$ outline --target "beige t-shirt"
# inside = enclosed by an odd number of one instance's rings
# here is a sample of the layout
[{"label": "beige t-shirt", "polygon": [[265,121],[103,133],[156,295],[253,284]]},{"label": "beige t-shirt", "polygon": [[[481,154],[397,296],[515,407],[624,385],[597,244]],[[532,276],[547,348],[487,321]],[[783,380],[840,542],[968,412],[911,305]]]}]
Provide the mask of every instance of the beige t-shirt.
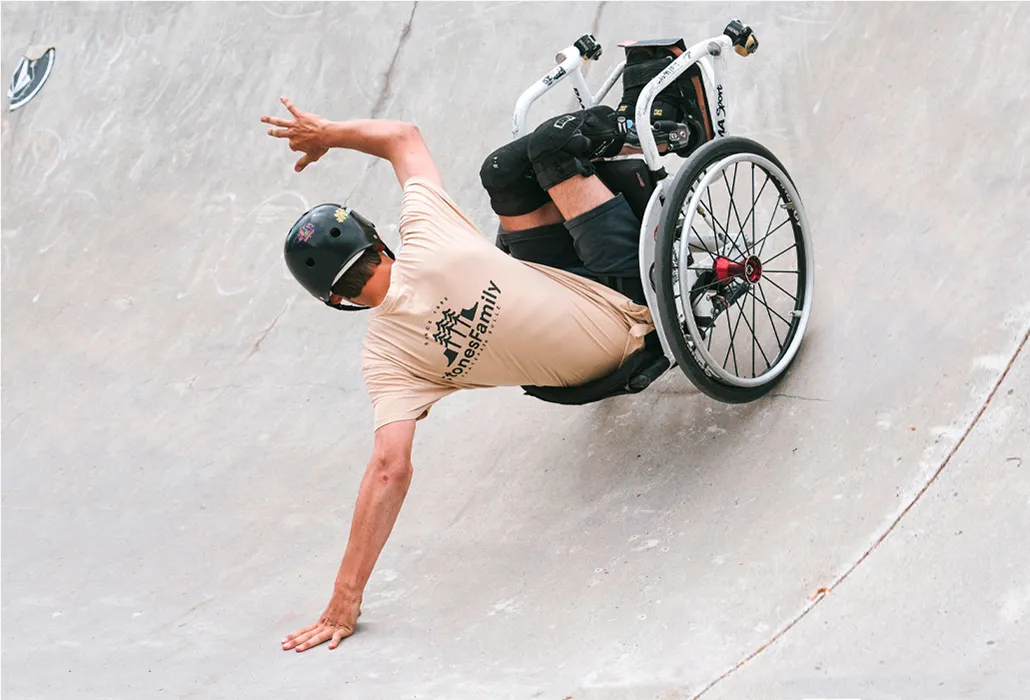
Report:
[{"label": "beige t-shirt", "polygon": [[504,254],[482,235],[446,193],[425,179],[411,177],[404,186],[400,223],[401,246],[392,269],[390,288],[382,304],[372,310],[363,349],[362,373],[374,407],[375,429],[394,421],[424,418],[432,404],[458,389],[524,385],[547,386],[577,386],[617,370],[626,357],[639,349],[653,325],[649,310],[599,283],[550,267],[523,262]]}]

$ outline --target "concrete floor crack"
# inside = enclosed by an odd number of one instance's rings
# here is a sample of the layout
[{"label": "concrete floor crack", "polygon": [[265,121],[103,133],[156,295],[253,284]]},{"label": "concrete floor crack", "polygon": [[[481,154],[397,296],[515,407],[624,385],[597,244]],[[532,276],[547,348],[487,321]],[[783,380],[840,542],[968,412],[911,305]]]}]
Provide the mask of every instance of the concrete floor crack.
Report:
[{"label": "concrete floor crack", "polygon": [[769,397],[787,398],[805,401],[820,402],[824,402],[828,403],[831,400],[822,398],[799,396],[800,395],[780,394],[770,394]]},{"label": "concrete floor crack", "polygon": [[249,359],[260,350],[260,346],[281,318],[291,306],[293,301],[296,297],[294,296],[289,299],[282,309],[264,330],[254,344],[251,351],[248,355],[246,359]]},{"label": "concrete floor crack", "polygon": [[382,110],[385,106],[392,84],[393,79],[400,53],[410,37],[411,33],[414,16],[418,6],[418,2],[414,2],[411,13],[401,32],[396,48],[386,72],[380,92],[370,114],[370,118],[378,118]]},{"label": "concrete floor crack", "polygon": [[860,566],[886,539],[896,528],[907,514],[935,482],[964,443],[966,439],[979,422],[1018,358],[1030,338],[1030,328],[1027,328],[1004,368],[999,375],[988,394],[963,431],[961,435],[930,477],[887,527],[874,541],[859,558],[828,586],[819,588],[810,601],[797,615],[765,642],[730,668],[709,683],[690,699],[697,700],[707,693],[718,684],[740,669],[774,644],[801,621]]},{"label": "concrete floor crack", "polygon": [[[375,102],[371,110],[369,118],[374,119],[379,118],[386,105],[392,86],[394,75],[401,51],[411,36],[412,24],[419,3],[414,1],[411,13],[403,28],[393,55],[384,77],[382,86]],[[351,197],[361,188],[370,172],[381,161],[378,159],[370,159],[365,166],[358,181],[348,194],[344,201],[348,204]]]}]

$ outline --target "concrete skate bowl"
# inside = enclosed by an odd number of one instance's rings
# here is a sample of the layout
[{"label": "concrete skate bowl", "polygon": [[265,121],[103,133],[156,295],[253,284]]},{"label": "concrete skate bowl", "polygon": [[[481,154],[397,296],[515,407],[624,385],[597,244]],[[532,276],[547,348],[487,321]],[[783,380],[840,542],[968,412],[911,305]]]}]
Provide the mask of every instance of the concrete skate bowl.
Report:
[{"label": "concrete skate bowl", "polygon": [[[9,77],[30,44],[57,47],[50,80],[28,105],[2,116],[2,689],[4,698],[314,697],[393,698],[1017,698],[1030,685],[1030,439],[1027,428],[1030,245],[1026,234],[1030,141],[1026,80],[1030,10],[1025,5],[775,4],[61,4],[2,5],[3,75]],[[454,198],[489,235],[496,224],[477,179],[481,158],[506,139],[514,99],[580,34],[592,31],[607,51],[587,77],[593,86],[615,63],[623,39],[682,34],[689,43],[717,33],[735,16],[753,26],[762,44],[756,56],[727,62],[737,131],[770,147],[797,181],[815,234],[815,308],[803,349],[787,378],[771,395],[750,405],[727,405],[705,398],[676,370],[643,394],[576,409],[543,404],[512,389],[466,392],[444,400],[416,432],[414,481],[397,525],[367,588],[359,630],[338,649],[283,653],[278,640],[315,620],[328,600],[371,441],[371,414],[357,362],[365,321],[319,306],[290,278],[281,259],[282,236],[298,215],[315,202],[346,200],[395,240],[399,190],[389,166],[353,153],[333,153],[298,176],[286,144],[268,138],[258,117],[279,110],[279,95],[332,118],[384,117],[418,122]],[[554,91],[533,109],[537,119],[572,107],[571,92]]]}]

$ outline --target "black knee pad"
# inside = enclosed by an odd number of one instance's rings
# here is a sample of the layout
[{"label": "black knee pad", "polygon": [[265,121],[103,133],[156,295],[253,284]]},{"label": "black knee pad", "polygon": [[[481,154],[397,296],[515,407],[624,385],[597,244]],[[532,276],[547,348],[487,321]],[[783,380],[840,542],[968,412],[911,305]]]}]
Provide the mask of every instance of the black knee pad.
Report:
[{"label": "black knee pad", "polygon": [[480,172],[481,183],[489,195],[492,208],[496,214],[503,216],[517,216],[530,213],[550,201],[549,195],[538,184],[535,173],[527,154],[528,135],[507,144],[496,150],[487,157],[483,163]]},{"label": "black knee pad", "polygon": [[590,176],[595,172],[591,159],[601,157],[609,157],[618,153],[625,142],[625,129],[618,121],[615,111],[606,105],[600,105],[589,109],[562,115],[544,122],[528,137],[527,153],[541,188],[545,191],[577,175]]}]

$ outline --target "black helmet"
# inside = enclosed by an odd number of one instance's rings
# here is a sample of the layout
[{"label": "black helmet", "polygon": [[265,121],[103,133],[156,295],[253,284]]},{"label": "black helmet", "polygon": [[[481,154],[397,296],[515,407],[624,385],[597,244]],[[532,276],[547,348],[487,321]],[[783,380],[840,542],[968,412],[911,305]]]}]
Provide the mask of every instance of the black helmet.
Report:
[{"label": "black helmet", "polygon": [[316,206],[299,218],[288,233],[284,248],[284,255],[287,266],[299,283],[311,294],[328,305],[341,310],[361,310],[369,307],[355,305],[333,304],[329,300],[331,287],[358,259],[363,251],[371,247],[385,251],[391,258],[395,257],[379,237],[372,223],[353,210],[336,204],[327,203]]}]

